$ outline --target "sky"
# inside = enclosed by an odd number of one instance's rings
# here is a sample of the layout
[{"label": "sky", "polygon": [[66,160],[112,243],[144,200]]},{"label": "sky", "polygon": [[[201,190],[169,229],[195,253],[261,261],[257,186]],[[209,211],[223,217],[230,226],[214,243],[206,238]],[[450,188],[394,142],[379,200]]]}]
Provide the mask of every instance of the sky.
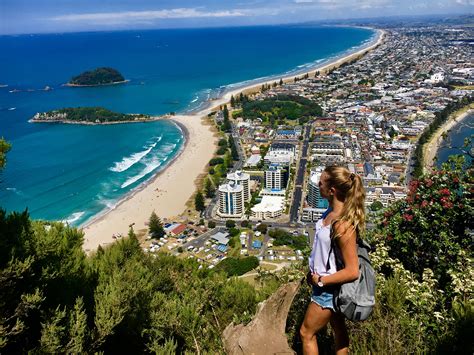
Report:
[{"label": "sky", "polygon": [[296,23],[302,22],[335,19],[349,19],[388,16],[448,14],[474,14],[474,0],[24,0],[0,0],[0,34],[36,33],[140,29],[227,26]]}]

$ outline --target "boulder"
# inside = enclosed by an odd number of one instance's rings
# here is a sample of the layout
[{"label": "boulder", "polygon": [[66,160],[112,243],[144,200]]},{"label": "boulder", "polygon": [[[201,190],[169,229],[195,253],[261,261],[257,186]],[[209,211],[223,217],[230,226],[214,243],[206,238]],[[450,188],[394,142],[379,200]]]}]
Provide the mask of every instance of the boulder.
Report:
[{"label": "boulder", "polygon": [[291,305],[301,283],[299,282],[292,282],[282,286],[264,302],[260,303],[256,314],[250,323],[244,326],[243,324],[235,325],[232,323],[227,326],[223,333],[223,340],[226,353],[232,355],[242,354],[249,355],[253,354],[257,355],[274,354],[293,354],[295,353],[288,344],[287,338],[285,332],[287,316]]}]

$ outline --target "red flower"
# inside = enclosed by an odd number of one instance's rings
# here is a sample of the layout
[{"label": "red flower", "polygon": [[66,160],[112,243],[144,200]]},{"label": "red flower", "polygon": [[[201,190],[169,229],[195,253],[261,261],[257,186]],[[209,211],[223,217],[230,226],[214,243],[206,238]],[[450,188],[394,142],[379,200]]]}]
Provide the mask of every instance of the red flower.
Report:
[{"label": "red flower", "polygon": [[449,196],[451,193],[449,189],[448,188],[444,188],[438,191],[441,195]]},{"label": "red flower", "polygon": [[404,214],[403,217],[404,220],[409,222],[413,220],[413,215],[408,214]]},{"label": "red flower", "polygon": [[449,201],[445,202],[442,204],[444,208],[451,208],[453,207],[453,203]]},{"label": "red flower", "polygon": [[459,179],[456,177],[454,177],[453,180],[453,182],[457,184],[458,182],[459,184]]},{"label": "red flower", "polygon": [[388,241],[390,241],[394,238],[390,235],[388,235],[387,238]]},{"label": "red flower", "polygon": [[428,204],[428,201],[424,200],[423,202],[422,200],[421,207],[423,208],[427,206],[428,206],[429,202]]},{"label": "red flower", "polygon": [[426,178],[425,183],[427,187],[431,187],[433,185],[433,181],[431,179],[427,179]]}]

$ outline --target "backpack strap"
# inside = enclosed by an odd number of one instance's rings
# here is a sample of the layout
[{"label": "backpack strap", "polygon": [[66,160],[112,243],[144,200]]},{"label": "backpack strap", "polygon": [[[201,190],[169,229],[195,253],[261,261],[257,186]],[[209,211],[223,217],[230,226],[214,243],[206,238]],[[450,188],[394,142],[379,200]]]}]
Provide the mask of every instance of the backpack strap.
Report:
[{"label": "backpack strap", "polygon": [[[338,256],[335,250],[336,246],[335,245],[334,226],[337,221],[331,223],[330,240],[331,238],[330,249],[328,254],[328,258],[326,264],[326,271],[330,270],[331,266],[330,265],[330,257],[332,252],[334,251],[336,260],[336,269],[339,263],[341,266],[343,263],[342,261],[338,260]],[[358,228],[356,228],[356,242],[359,247],[363,242],[364,241],[360,238]]]}]

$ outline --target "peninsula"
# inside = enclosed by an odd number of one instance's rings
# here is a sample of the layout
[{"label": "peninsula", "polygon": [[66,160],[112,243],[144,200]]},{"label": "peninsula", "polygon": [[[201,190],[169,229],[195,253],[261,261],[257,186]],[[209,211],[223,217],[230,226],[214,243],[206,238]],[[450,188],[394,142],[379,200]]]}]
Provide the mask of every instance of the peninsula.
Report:
[{"label": "peninsula", "polygon": [[97,86],[118,84],[127,82],[121,73],[115,69],[106,67],[102,67],[93,70],[84,72],[81,74],[72,78],[66,85],[67,86],[81,87],[82,86]]},{"label": "peninsula", "polygon": [[50,123],[53,122],[79,124],[111,124],[137,122],[155,121],[157,118],[142,114],[126,114],[114,112],[101,107],[79,107],[77,108],[64,108],[35,114],[33,118],[28,121],[33,123],[44,122]]}]

